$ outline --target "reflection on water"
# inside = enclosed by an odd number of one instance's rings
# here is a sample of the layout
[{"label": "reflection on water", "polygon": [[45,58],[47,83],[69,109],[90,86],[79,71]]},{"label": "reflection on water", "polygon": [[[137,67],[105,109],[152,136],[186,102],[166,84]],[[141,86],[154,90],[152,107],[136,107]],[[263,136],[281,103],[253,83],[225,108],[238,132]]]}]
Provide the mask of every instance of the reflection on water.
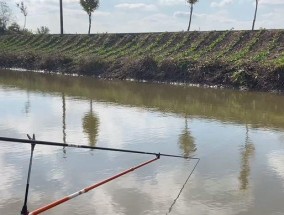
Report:
[{"label": "reflection on water", "polygon": [[[68,143],[66,141],[66,106],[65,95],[66,94],[62,93],[62,128],[63,138],[63,142],[64,144]],[[67,148],[63,147],[63,157],[66,158],[66,149]]]},{"label": "reflection on water", "polygon": [[241,183],[240,189],[242,190],[246,190],[247,189],[249,184],[250,166],[250,159],[253,154],[254,154],[255,150],[254,144],[253,144],[249,138],[249,129],[247,124],[246,127],[246,134],[245,145],[242,147],[241,152],[241,170],[239,178]]},{"label": "reflection on water", "polygon": [[82,120],[83,124],[83,131],[88,135],[89,141],[89,145],[94,147],[97,141],[98,131],[99,124],[99,120],[95,113],[93,111],[93,103],[91,99],[90,102],[90,111],[87,113],[85,115]]},{"label": "reflection on water", "polygon": [[[201,157],[201,162],[169,214],[221,215],[250,214],[266,215],[283,213],[284,190],[283,149],[284,123],[283,96],[263,93],[239,92],[228,90],[218,90],[144,83],[114,82],[94,80],[90,78],[70,77],[23,72],[1,71],[0,76],[0,136],[26,138],[26,133],[35,133],[38,140],[47,140],[67,143],[120,148]],[[47,214],[118,214],[122,215],[145,214],[166,214],[193,167],[193,161],[163,158],[156,162],[52,210]],[[118,173],[153,157],[93,150],[91,154],[84,150],[43,146],[36,146],[30,187],[31,191],[28,204],[30,210],[34,209]],[[18,214],[22,206],[29,159],[30,146],[13,143],[9,144],[0,142],[0,214]]]},{"label": "reflection on water", "polygon": [[30,97],[29,90],[27,90],[27,102],[26,100],[24,109],[26,114],[29,114],[30,112],[31,105],[30,102]]},{"label": "reflection on water", "polygon": [[215,119],[226,122],[243,123],[247,123],[256,128],[260,127],[277,128],[284,128],[284,101],[280,95],[248,92],[239,92],[228,90],[222,90],[195,88],[154,84],[139,84],[128,82],[119,82],[95,81],[89,78],[77,77],[71,77],[51,75],[18,72],[2,71],[1,74],[0,84],[16,86],[20,89],[31,91],[47,92],[53,94],[64,92],[66,96],[92,99],[98,101],[106,101],[126,105],[150,108],[154,108],[163,112],[171,112],[183,115],[188,114],[192,116],[202,117],[210,119]]},{"label": "reflection on water", "polygon": [[62,127],[63,139],[63,143],[66,143],[66,106],[65,95],[66,94],[62,93]]},{"label": "reflection on water", "polygon": [[183,153],[185,157],[193,156],[193,152],[197,151],[196,146],[194,142],[194,138],[191,135],[188,126],[188,120],[186,117],[185,122],[185,127],[179,139],[180,147],[183,151],[185,153]]}]

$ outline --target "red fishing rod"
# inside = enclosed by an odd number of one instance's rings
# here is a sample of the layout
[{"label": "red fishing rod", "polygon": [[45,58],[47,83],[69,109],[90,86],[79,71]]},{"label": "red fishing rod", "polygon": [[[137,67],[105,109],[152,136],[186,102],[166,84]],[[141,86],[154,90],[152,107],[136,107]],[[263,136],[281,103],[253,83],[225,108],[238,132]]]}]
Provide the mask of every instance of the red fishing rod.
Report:
[{"label": "red fishing rod", "polygon": [[29,215],[36,215],[51,209],[78,196],[88,192],[89,191],[94,189],[115,179],[120,177],[133,171],[151,163],[159,159],[161,157],[158,155],[157,154],[156,158],[152,159],[141,164],[124,171],[111,177],[104,180],[100,182],[85,188],[72,194],[53,202],[40,208],[29,213]]}]

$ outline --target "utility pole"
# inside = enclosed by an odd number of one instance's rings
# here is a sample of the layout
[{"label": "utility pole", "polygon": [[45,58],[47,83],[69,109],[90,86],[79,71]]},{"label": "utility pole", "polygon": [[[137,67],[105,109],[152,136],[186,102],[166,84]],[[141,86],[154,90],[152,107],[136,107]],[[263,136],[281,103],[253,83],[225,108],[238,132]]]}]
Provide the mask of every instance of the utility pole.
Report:
[{"label": "utility pole", "polygon": [[62,0],[60,0],[60,34],[63,35],[63,7]]}]

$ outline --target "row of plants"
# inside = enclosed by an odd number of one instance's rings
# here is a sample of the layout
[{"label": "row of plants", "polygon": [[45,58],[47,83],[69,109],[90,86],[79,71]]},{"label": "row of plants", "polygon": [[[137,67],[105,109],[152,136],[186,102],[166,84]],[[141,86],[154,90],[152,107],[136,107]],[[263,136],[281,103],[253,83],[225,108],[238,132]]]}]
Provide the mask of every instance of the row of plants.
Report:
[{"label": "row of plants", "polygon": [[253,61],[262,62],[268,59],[270,53],[273,52],[273,51],[278,45],[280,41],[279,41],[281,36],[284,32],[279,31],[279,32],[276,33],[268,43],[267,48],[262,51],[258,53],[254,56],[252,57]]},{"label": "row of plants", "polygon": [[138,37],[136,36],[132,41],[132,42],[127,43],[125,46],[120,49],[116,49],[114,53],[115,54],[110,55],[110,59],[113,60],[114,60],[128,56],[131,56],[133,52],[134,52],[139,49],[141,49],[150,41],[153,36],[154,35],[148,34],[146,35],[142,35],[144,36]]},{"label": "row of plants", "polygon": [[200,51],[196,52],[193,57],[194,60],[197,60],[204,56],[208,54],[212,54],[212,50],[225,39],[226,36],[228,35],[229,31],[225,31],[224,33],[220,34],[214,34],[209,36],[212,36],[212,39],[209,40],[210,42],[202,46],[200,45],[202,47]]},{"label": "row of plants", "polygon": [[[113,48],[109,48],[109,50],[102,56],[106,58],[116,57],[121,53],[125,52],[126,50],[129,51],[130,51],[131,47],[132,49],[141,41],[137,41],[137,37],[133,38],[131,35],[127,35],[126,37],[122,39],[122,41]],[[146,36],[145,40],[147,38]],[[142,39],[143,41],[143,38]]]},{"label": "row of plants", "polygon": [[[221,84],[229,83],[237,85],[247,85],[249,81],[247,81],[248,77],[259,77],[258,71],[263,71],[277,69],[277,78],[284,63],[283,57],[284,51],[279,48],[283,42],[283,31],[279,30],[271,31],[262,30],[253,32],[249,31],[194,32],[139,34],[103,34],[88,36],[84,35],[24,35],[18,36],[12,35],[0,37],[1,67],[19,67],[52,71],[74,72],[86,75],[92,75],[108,77],[124,78],[131,77],[140,79],[179,80],[191,81],[187,78],[201,83],[203,79],[213,83]],[[256,82],[250,86],[259,86]],[[216,72],[217,68],[221,73]]]},{"label": "row of plants", "polygon": [[241,47],[240,51],[239,51],[235,54],[231,56],[231,62],[240,61],[240,60],[244,60],[244,59],[252,49],[259,41],[260,37],[264,32],[264,30],[260,30],[262,31],[258,31],[256,35],[252,36],[252,39],[247,42],[249,43],[244,44],[244,47]]},{"label": "row of plants", "polygon": [[198,47],[200,47],[201,44],[209,38],[212,33],[210,32],[205,32],[207,33],[203,33],[197,38],[195,39],[197,40],[190,41],[189,45],[186,50],[182,51],[184,52],[180,52],[177,54],[177,58],[188,58],[194,54]]},{"label": "row of plants", "polygon": [[[181,36],[176,33],[166,33],[141,35],[137,35],[130,39],[127,35],[119,37],[110,34],[104,35],[97,35],[96,37],[70,36],[39,35],[35,36],[30,35],[26,36],[2,36],[0,42],[0,49],[4,51],[19,52],[27,50],[46,53],[60,52],[70,56],[98,55],[108,59],[116,59],[128,56],[139,57],[145,55],[145,53],[155,55],[156,58],[161,60],[165,57],[173,57],[177,59],[188,58],[195,60],[202,59],[204,55],[208,55],[222,43],[224,47],[214,54],[219,58],[226,56],[225,59],[232,62],[241,61],[251,52],[253,48],[258,42],[265,30],[262,30],[255,33],[247,40],[249,32],[245,31],[240,33],[236,33],[235,41],[228,41],[226,46],[223,42],[231,31],[217,32],[209,32],[201,33],[191,32]],[[276,48],[282,32],[279,31],[275,33],[267,48],[262,50],[258,50],[255,54],[252,60],[258,62],[264,61],[272,50]],[[194,34],[199,34],[198,38],[194,38]],[[108,44],[108,41],[112,41],[113,44]]]},{"label": "row of plants", "polygon": [[192,42],[193,40],[194,42],[198,34],[197,32],[191,32],[193,33],[183,34],[183,37],[179,40],[181,41],[176,41],[176,44],[169,49],[164,52],[165,53],[160,53],[159,58],[161,60],[166,57],[170,57],[172,55],[176,55],[176,54],[184,52],[187,48]]},{"label": "row of plants", "polygon": [[219,52],[220,53],[216,53],[216,58],[218,59],[225,56],[230,55],[233,51],[243,40],[243,38],[247,37],[248,33],[247,31],[240,31],[242,32],[237,32],[232,35],[231,36],[231,40],[226,44],[224,46]]}]

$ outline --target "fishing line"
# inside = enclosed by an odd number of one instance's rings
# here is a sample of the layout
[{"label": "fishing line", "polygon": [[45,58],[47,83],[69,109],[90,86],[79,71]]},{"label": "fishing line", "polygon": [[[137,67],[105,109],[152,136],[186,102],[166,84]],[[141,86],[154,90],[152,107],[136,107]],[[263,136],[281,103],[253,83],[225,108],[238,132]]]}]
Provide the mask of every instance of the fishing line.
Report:
[{"label": "fishing line", "polygon": [[200,158],[198,158],[196,163],[194,167],[190,173],[182,187],[179,192],[176,198],[175,198],[168,211],[166,214],[167,215],[170,213],[171,213],[171,212],[173,208],[180,196],[182,192],[185,187],[185,186],[189,180],[196,168],[200,160]]}]

